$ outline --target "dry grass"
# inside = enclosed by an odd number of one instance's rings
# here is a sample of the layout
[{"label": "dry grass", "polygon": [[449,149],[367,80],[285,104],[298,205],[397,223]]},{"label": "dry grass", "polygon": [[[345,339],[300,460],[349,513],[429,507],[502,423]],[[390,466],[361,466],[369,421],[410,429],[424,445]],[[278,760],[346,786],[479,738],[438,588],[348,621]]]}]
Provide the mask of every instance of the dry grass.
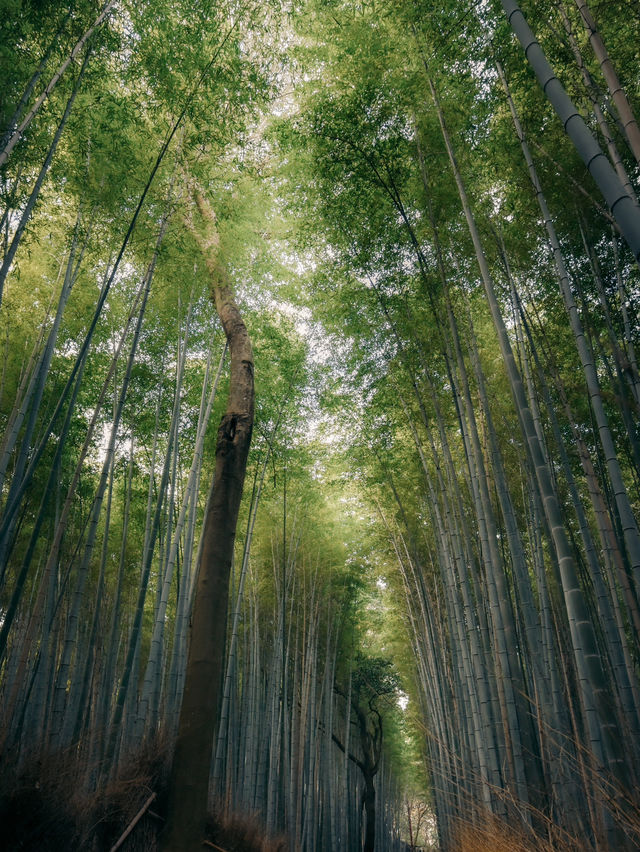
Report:
[{"label": "dry grass", "polygon": [[81,820],[82,803],[75,791],[76,786],[72,763],[69,759],[61,758],[57,761],[45,760],[35,761],[19,772],[4,758],[0,778],[0,849],[15,852],[37,849],[41,852],[57,852],[62,849],[79,848],[79,827]]},{"label": "dry grass", "polygon": [[257,815],[231,814],[226,815],[220,814],[215,815],[207,827],[207,839],[225,852],[286,852],[287,846],[284,837],[266,837],[263,826]]},{"label": "dry grass", "polygon": [[[624,800],[624,807],[616,809],[613,801],[603,796],[599,801],[600,806],[607,804],[611,820],[609,834],[601,827],[597,838],[591,835],[589,826],[584,826],[584,831],[574,825],[572,833],[568,824],[563,825],[560,820],[551,820],[543,814],[530,808],[514,808],[510,818],[502,819],[490,814],[477,812],[474,823],[459,820],[453,831],[454,839],[452,847],[457,852],[592,852],[596,849],[606,849],[615,852],[640,849],[640,812],[637,801]],[[527,812],[535,825],[535,829],[523,820]]]},{"label": "dry grass", "polygon": [[[4,758],[0,780],[0,849],[9,852],[65,852],[76,849],[97,852],[110,849],[122,834],[152,790],[162,788],[164,775],[163,751],[154,746],[141,752],[125,766],[115,779],[96,792],[90,788],[97,775],[96,769],[89,770],[76,752],[61,753],[35,760],[19,769]],[[153,825],[153,818],[147,816],[146,825],[142,824],[123,848],[124,852],[149,852],[156,847],[149,839],[157,833],[157,825]]]},{"label": "dry grass", "polygon": [[536,841],[534,845],[515,834],[512,827],[503,826],[494,820],[482,826],[460,825],[456,833],[455,849],[459,852],[560,852],[544,842]]},{"label": "dry grass", "polygon": [[[76,849],[85,852],[108,852],[121,837],[152,793],[157,793],[157,797],[120,848],[122,852],[157,852],[159,835],[162,827],[167,774],[167,752],[162,742],[156,742],[147,746],[128,761],[113,780],[92,791],[90,787],[98,772],[89,770],[76,753],[51,756],[45,760],[36,760],[19,770],[5,757],[0,767],[0,852],[69,852]],[[287,852],[284,838],[268,838],[257,816],[219,814],[210,819],[207,834],[212,849],[224,852]]]},{"label": "dry grass", "polygon": [[[90,771],[78,750],[35,761],[19,770],[5,756],[0,763],[0,852],[68,852],[75,849],[84,852],[108,852],[122,836],[144,803],[155,793],[157,797],[121,847],[122,852],[157,852],[159,834],[163,825],[163,815],[167,775],[167,747],[157,740],[132,757],[108,783],[96,784],[97,766]],[[574,825],[572,837],[568,823],[562,825],[540,812],[513,801],[504,801],[509,815],[501,820],[470,806],[467,811],[469,822],[460,821],[455,828],[451,848],[458,852],[587,852],[594,849],[593,839]],[[257,814],[235,814],[222,804],[219,811],[211,817],[207,831],[209,848],[221,852],[287,852],[285,837],[267,837]],[[640,849],[640,808],[637,797],[601,783],[596,801],[612,815],[621,839],[610,849]],[[535,825],[537,833],[528,825],[529,820]],[[599,848],[607,848],[601,837]]]},{"label": "dry grass", "polygon": [[[166,787],[168,771],[167,752],[164,741],[158,739],[147,744],[122,764],[116,777],[108,782],[85,800],[85,808],[83,848],[91,849],[97,852],[110,849],[121,836],[152,793],[156,793],[158,798],[151,810],[162,808],[162,798]],[[123,852],[155,852],[157,846],[156,838],[162,822],[147,812],[122,847]]]}]

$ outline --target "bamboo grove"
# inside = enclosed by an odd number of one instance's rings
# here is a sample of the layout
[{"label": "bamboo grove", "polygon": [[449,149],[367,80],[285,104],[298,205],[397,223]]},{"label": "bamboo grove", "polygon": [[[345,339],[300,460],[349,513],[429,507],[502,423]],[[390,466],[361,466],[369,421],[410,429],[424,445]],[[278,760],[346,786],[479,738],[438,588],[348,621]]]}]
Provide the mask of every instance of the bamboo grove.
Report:
[{"label": "bamboo grove", "polygon": [[[635,0],[436,3],[410,0],[211,3],[0,0],[0,174],[2,250],[0,256],[0,745],[7,778],[22,779],[47,760],[72,761],[75,788],[98,796],[125,776],[130,758],[148,747],[170,760],[179,723],[209,487],[216,462],[216,430],[232,388],[219,297],[207,252],[214,246],[251,338],[255,368],[255,418],[231,570],[215,737],[198,770],[209,774],[209,799],[219,812],[253,814],[268,835],[293,850],[515,849],[632,850],[640,845],[640,371],[640,129],[640,6]],[[115,837],[103,819],[73,837],[78,848],[110,849]]]}]

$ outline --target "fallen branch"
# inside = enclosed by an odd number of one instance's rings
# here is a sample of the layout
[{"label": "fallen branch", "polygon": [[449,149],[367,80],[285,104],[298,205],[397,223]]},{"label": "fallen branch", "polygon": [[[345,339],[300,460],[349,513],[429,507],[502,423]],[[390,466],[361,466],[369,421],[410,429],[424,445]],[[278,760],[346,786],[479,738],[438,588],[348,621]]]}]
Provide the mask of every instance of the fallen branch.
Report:
[{"label": "fallen branch", "polygon": [[203,844],[216,850],[218,850],[218,852],[227,852],[227,850],[223,849],[224,848],[218,846],[212,842],[205,839],[204,841],[203,839]]},{"label": "fallen branch", "polygon": [[156,797],[155,791],[148,799],[133,819],[125,831],[121,836],[114,846],[112,846],[110,852],[115,852],[122,846],[124,842],[131,833],[144,814]]}]

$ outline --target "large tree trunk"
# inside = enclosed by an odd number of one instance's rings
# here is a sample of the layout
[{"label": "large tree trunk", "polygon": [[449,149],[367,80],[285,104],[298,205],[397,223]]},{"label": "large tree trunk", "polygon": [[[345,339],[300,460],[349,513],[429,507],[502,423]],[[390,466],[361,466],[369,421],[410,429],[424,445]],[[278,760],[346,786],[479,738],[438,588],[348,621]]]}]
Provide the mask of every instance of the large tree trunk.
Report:
[{"label": "large tree trunk", "polygon": [[234,300],[231,286],[218,263],[218,241],[213,212],[201,196],[197,194],[196,203],[208,233],[206,238],[192,228],[205,256],[216,306],[229,346],[231,361],[231,376],[228,402],[218,430],[215,473],[203,533],[203,542],[192,619],[190,643],[182,708],[170,782],[167,825],[162,844],[163,852],[194,852],[201,849],[205,826],[212,745],[218,722],[218,707],[223,667],[229,579],[238,516],[252,431],[254,406],[253,359],[249,335]]}]

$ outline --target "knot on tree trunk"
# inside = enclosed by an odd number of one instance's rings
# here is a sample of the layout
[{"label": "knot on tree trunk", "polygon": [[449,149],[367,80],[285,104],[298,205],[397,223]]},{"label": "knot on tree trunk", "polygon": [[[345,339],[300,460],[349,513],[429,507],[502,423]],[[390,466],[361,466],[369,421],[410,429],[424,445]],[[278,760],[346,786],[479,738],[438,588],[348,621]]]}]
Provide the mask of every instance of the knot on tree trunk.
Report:
[{"label": "knot on tree trunk", "polygon": [[244,442],[249,443],[251,438],[252,426],[252,419],[248,414],[227,413],[222,416],[218,430],[217,454],[235,449],[239,444]]}]

